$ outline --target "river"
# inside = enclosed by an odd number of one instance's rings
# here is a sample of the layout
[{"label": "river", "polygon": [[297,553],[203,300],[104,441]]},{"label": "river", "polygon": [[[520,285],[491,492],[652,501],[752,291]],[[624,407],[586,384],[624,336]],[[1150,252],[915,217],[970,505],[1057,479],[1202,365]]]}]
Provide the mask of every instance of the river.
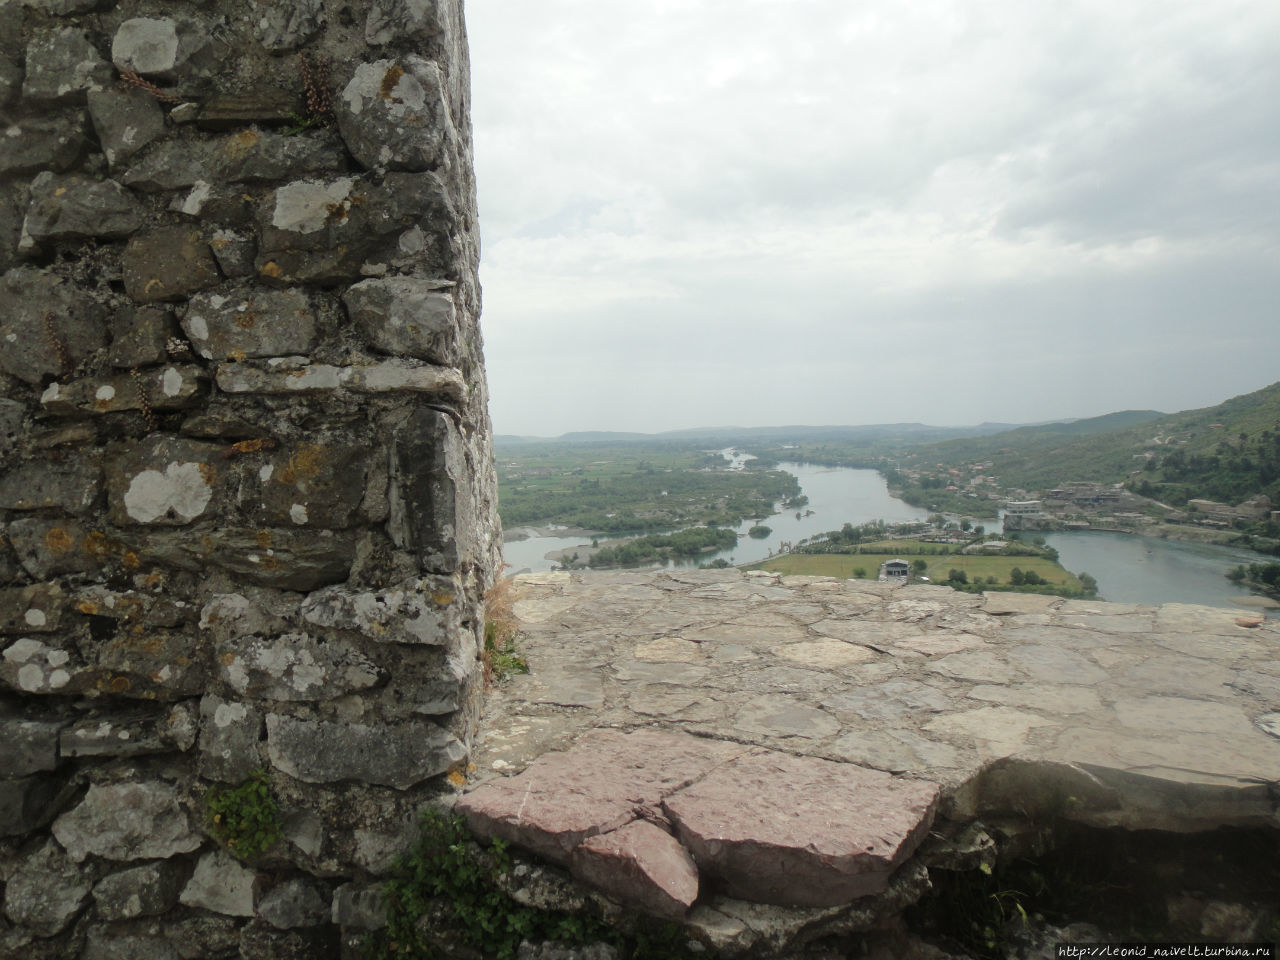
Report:
[{"label": "river", "polygon": [[[1108,532],[1057,532],[1038,534],[1059,551],[1061,564],[1073,572],[1088,572],[1099,581],[1099,595],[1110,601],[1151,603],[1184,602],[1238,608],[1253,595],[1224,578],[1227,570],[1241,563],[1268,562],[1271,558],[1246,550],[1183,541],[1155,539]],[[778,552],[783,542],[793,542],[839,528],[846,522],[856,525],[876,520],[896,522],[926,519],[930,512],[891,496],[884,478],[875,470],[827,467],[787,462],[779,467],[796,476],[809,502],[797,520],[795,510],[785,510],[762,521],[772,531],[768,538],[756,540],[745,535],[755,521],[747,520],[736,528],[740,538],[735,548],[689,560],[671,562],[670,566],[695,566],[720,557],[734,564],[750,563]],[[506,542],[503,553],[510,572],[545,571],[553,567],[547,553],[590,545],[590,537],[552,536]],[[988,532],[999,531],[998,520],[987,521]],[[1267,616],[1277,616],[1280,611],[1268,610]]]}]

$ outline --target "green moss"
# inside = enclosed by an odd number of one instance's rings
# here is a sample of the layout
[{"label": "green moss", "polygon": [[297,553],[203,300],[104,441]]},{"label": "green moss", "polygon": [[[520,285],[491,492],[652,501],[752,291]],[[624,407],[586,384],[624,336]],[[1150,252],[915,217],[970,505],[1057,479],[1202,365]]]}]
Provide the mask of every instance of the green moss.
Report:
[{"label": "green moss", "polygon": [[423,817],[420,836],[412,852],[402,859],[384,889],[387,906],[387,927],[371,942],[371,960],[427,960],[440,955],[440,943],[459,943],[500,960],[515,957],[522,941],[554,940],[570,944],[611,943],[629,960],[688,957],[685,935],[679,926],[635,917],[629,925],[613,925],[589,914],[539,910],[513,901],[499,882],[511,865],[505,844],[498,840],[486,848],[477,844],[461,819],[430,812]]},{"label": "green moss", "polygon": [[240,859],[250,860],[259,857],[277,843],[281,837],[281,821],[279,808],[272,793],[267,773],[262,769],[253,771],[248,779],[236,787],[211,789],[206,798],[206,819],[212,834]]}]

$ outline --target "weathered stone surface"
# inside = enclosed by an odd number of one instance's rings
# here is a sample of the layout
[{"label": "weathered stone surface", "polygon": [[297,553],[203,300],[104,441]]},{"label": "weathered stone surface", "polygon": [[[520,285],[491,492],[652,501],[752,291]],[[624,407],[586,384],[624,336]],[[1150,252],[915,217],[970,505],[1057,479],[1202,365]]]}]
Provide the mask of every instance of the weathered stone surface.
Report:
[{"label": "weathered stone surface", "polygon": [[444,95],[444,81],[438,64],[412,54],[398,60],[382,60],[358,65],[338,100],[336,113],[339,129],[351,153],[364,168],[421,171],[450,165],[449,153],[456,137]]},{"label": "weathered stone surface", "polygon": [[28,574],[39,581],[59,574],[88,572],[98,568],[102,563],[95,538],[91,538],[88,529],[77,522],[33,517],[13,521],[8,525],[6,533],[19,561]]},{"label": "weathered stone surface", "polygon": [[58,631],[66,604],[66,597],[59,583],[52,582],[20,587],[0,589],[0,634],[37,633],[51,633]]},{"label": "weathered stone surface", "polygon": [[76,365],[106,343],[105,311],[96,300],[83,291],[48,272],[16,267],[0,279],[0,370],[31,384],[38,384],[45,375],[62,375],[67,361]]},{"label": "weathered stone surface", "polygon": [[114,413],[129,410],[167,410],[187,408],[203,394],[207,379],[203,368],[190,364],[172,364],[142,372],[80,379],[65,383],[53,382],[40,396],[41,409],[50,414],[61,415]]},{"label": "weathered stone surface", "polygon": [[204,909],[227,916],[250,917],[254,915],[255,896],[258,877],[256,872],[244,866],[223,850],[217,849],[201,856],[190,879],[180,894],[180,902],[185,905]]},{"label": "weathered stone surface", "polygon": [[697,868],[688,853],[674,837],[647,821],[638,820],[611,832],[590,837],[573,851],[572,868],[574,875],[623,902],[637,906],[647,914],[677,919],[681,919],[697,897],[699,880]]},{"label": "weathered stone surface", "polygon": [[56,770],[58,757],[58,739],[59,723],[34,720],[25,720],[18,717],[0,717],[0,777],[7,778],[27,777],[31,773]]},{"label": "weathered stone surface", "polygon": [[315,926],[325,921],[331,913],[331,906],[327,897],[322,896],[314,883],[295,877],[278,884],[265,894],[258,905],[258,915],[277,929],[289,929]]},{"label": "weathered stone surface", "polygon": [[337,888],[333,895],[331,915],[332,922],[342,927],[363,930],[374,930],[383,928],[386,924],[386,907],[381,885],[354,883],[346,883]]},{"label": "weathered stone surface", "polygon": [[261,240],[257,263],[259,278],[282,285],[301,283],[331,284],[362,278],[362,271],[404,264],[447,277],[452,267],[450,234],[444,227],[452,220],[447,190],[437,174],[392,172],[377,181],[367,178],[344,177],[332,180],[300,180],[279,187],[264,205],[260,222]]},{"label": "weathered stone surface", "polygon": [[198,695],[209,678],[205,659],[200,653],[200,644],[193,631],[182,630],[131,628],[116,630],[113,637],[99,649],[96,663],[81,679],[83,684],[100,692],[147,700],[170,700]]},{"label": "weathered stone surface", "polygon": [[629,734],[598,729],[585,736],[569,752],[546,754],[518,776],[487,781],[458,801],[457,807],[473,830],[484,836],[496,836],[535,852],[558,864],[567,864],[575,848],[587,838],[615,830],[635,820],[642,811],[659,816],[662,798],[697,780],[746,749],[735,744],[700,740],[687,735],[642,731]]},{"label": "weathered stone surface", "polygon": [[31,185],[31,198],[23,228],[26,234],[36,242],[80,239],[98,237],[112,239],[127,237],[143,225],[141,205],[125,188],[113,180],[96,180],[77,174],[58,175],[46,172],[37,176]]},{"label": "weathered stone surface", "polygon": [[225,700],[213,694],[206,694],[200,701],[200,729],[199,742],[201,775],[207,778],[237,784],[247,779],[252,771],[262,766],[258,748],[263,724],[263,714],[256,706],[242,702]]},{"label": "weathered stone surface", "polygon": [[373,662],[351,645],[337,641],[321,642],[305,634],[290,633],[267,638],[249,637],[232,641],[218,647],[219,676],[237,694],[257,700],[296,701],[326,700],[350,694],[377,684],[383,677]]},{"label": "weathered stone surface", "polygon": [[162,710],[136,709],[129,711],[105,711],[67,726],[61,731],[59,739],[61,756],[68,758],[79,757],[131,756],[187,750],[194,744],[196,735],[195,710],[186,702]]},{"label": "weathered stone surface", "polygon": [[896,779],[883,773],[817,759],[767,754],[739,757],[664,801],[664,808],[675,822],[679,836],[701,868],[716,877],[730,895],[763,902],[812,906],[832,905],[884,891],[889,876],[927,835],[938,796],[938,784]]},{"label": "weathered stone surface", "polygon": [[144,303],[179,300],[193,293],[217,284],[221,280],[211,251],[201,231],[189,226],[163,226],[135,235],[130,241],[122,257],[123,278],[127,293],[135,302]]},{"label": "weathered stone surface", "polygon": [[[168,341],[174,330],[170,311],[166,307],[129,305],[117,311],[111,323],[112,340],[107,357],[113,367],[125,369],[163,363],[167,358]],[[151,386],[143,386],[162,400],[167,397],[162,373],[158,392]]]},{"label": "weathered stone surface", "polygon": [[158,192],[202,185],[207,192],[214,183],[247,183],[273,181],[299,176],[328,174],[342,171],[345,165],[342,147],[335,135],[324,132],[309,136],[286,136],[250,128],[205,142],[161,141],[131,165],[121,177],[123,184],[144,192]]},{"label": "weathered stone surface", "polygon": [[466,758],[466,750],[458,740],[435,724],[423,720],[381,725],[306,720],[269,713],[266,718],[268,737],[267,751],[273,765],[293,777],[311,783],[324,783],[353,780],[405,789],[428,778],[452,769]]},{"label": "weathered stone surface", "polygon": [[80,516],[88,513],[95,503],[101,486],[102,470],[96,457],[71,453],[44,458],[12,467],[0,476],[0,508],[21,511],[54,508],[68,514]]},{"label": "weathered stone surface", "polygon": [[88,92],[87,99],[89,114],[100,145],[109,165],[113,167],[130,157],[164,134],[165,130],[164,112],[157,100],[147,92],[133,88],[109,87]]},{"label": "weathered stone surface", "polygon": [[460,371],[449,368],[418,365],[394,360],[376,364],[340,367],[313,363],[276,364],[269,360],[265,366],[246,363],[222,364],[217,369],[216,384],[225,393],[300,394],[341,391],[372,394],[387,393],[418,393],[455,401],[465,400],[467,388]]},{"label": "weathered stone surface", "polygon": [[210,513],[216,486],[223,470],[220,459],[221,448],[215,445],[166,436],[155,436],[119,449],[108,464],[107,472],[110,513],[113,522],[123,525],[186,525]]},{"label": "weathered stone surface", "polygon": [[302,615],[306,621],[317,626],[355,632],[363,638],[383,643],[440,645],[448,643],[457,635],[463,611],[459,602],[461,587],[453,578],[438,576],[410,580],[379,591],[359,591],[343,586],[333,586],[313,593],[303,602]]},{"label": "weathered stone surface", "polygon": [[365,492],[365,474],[371,453],[365,445],[325,443],[301,443],[282,447],[240,483],[241,504],[256,521],[271,525],[336,529],[348,527],[356,520]]},{"label": "weathered stone surface", "polygon": [[303,99],[296,90],[261,84],[256,84],[244,90],[215,92],[205,100],[199,109],[197,120],[199,128],[209,130],[238,130],[250,125],[282,124],[291,123],[306,110]]},{"label": "weathered stone surface", "polygon": [[257,248],[256,241],[250,234],[229,229],[216,229],[210,236],[210,247],[221,271],[227,278],[236,279],[252,276],[255,271],[254,264]]},{"label": "weathered stone surface", "polygon": [[98,53],[83,30],[71,28],[49,30],[35,38],[28,47],[23,92],[25,98],[36,101],[52,101],[83,98],[86,90],[103,87],[112,80],[111,67]]},{"label": "weathered stone surface", "polygon": [[367,44],[380,45],[404,39],[424,40],[440,35],[445,29],[440,0],[373,0],[365,26],[365,37]]},{"label": "weathered stone surface", "polygon": [[396,433],[392,457],[392,497],[388,531],[397,547],[412,550],[420,556],[424,569],[440,573],[452,572],[467,564],[481,562],[477,506],[470,498],[470,488],[465,479],[469,471],[463,442],[457,428],[448,416],[437,411],[419,407],[414,410]]},{"label": "weathered stone surface", "polygon": [[5,889],[5,913],[13,920],[43,937],[56,935],[66,927],[86,903],[92,884],[52,841],[43,844],[35,852],[23,859],[8,879]]},{"label": "weathered stone surface", "polygon": [[456,365],[458,361],[458,331],[455,307],[451,293],[441,290],[442,282],[411,277],[366,280],[352,286],[342,297],[353,322],[374,348],[388,354],[410,356],[440,364]]},{"label": "weathered stone surface", "polygon": [[252,0],[255,37],[266,49],[277,52],[296,48],[304,43],[324,26],[326,19],[322,0]]},{"label": "weathered stone surface", "polygon": [[72,692],[66,689],[72,680],[74,665],[69,665],[72,657],[67,651],[46,645],[30,637],[22,637],[6,648],[0,661],[0,681],[15,689],[28,693]]},{"label": "weathered stone surface", "polygon": [[243,594],[215,594],[202,609],[199,624],[200,630],[208,630],[215,643],[224,644],[249,635],[268,635],[288,631],[288,621],[284,618],[296,610],[297,604],[280,595],[267,592],[250,590]]},{"label": "weathered stone surface", "polygon": [[94,886],[92,891],[98,918],[109,921],[126,920],[162,914],[177,904],[179,893],[186,881],[188,868],[182,862],[169,860],[152,862],[107,875]]},{"label": "weathered stone surface", "polygon": [[177,788],[158,780],[107,785],[91,784],[83,801],[75,808],[59,817],[53,824],[52,832],[73,860],[80,862],[90,855],[120,861],[166,858],[198,849],[204,840],[192,827],[187,813],[180,805]]},{"label": "weathered stone surface", "polygon": [[104,926],[94,926],[88,929],[84,950],[79,960],[183,960],[183,955],[173,943],[155,933],[156,927],[152,925],[140,932],[136,927],[113,924]]},{"label": "weathered stone surface", "polygon": [[138,17],[121,22],[112,40],[111,57],[118,70],[130,70],[160,81],[191,80],[209,75],[217,66],[221,52],[205,25],[190,17]]},{"label": "weathered stone surface", "polygon": [[182,328],[199,354],[207,358],[242,360],[248,357],[267,357],[308,352],[314,345],[316,337],[316,316],[308,298],[301,290],[266,290],[243,288],[218,294],[200,293],[192,297],[181,320]]},{"label": "weathered stone surface", "polygon": [[240,957],[244,960],[337,960],[339,955],[336,931],[315,927],[281,930],[260,919],[256,919],[245,926],[240,936]]},{"label": "weathered stone surface", "polygon": [[182,531],[154,531],[136,537],[138,555],[147,562],[171,564],[181,569],[200,571],[211,565],[245,578],[255,584],[289,590],[311,590],[346,579],[354,559],[355,545],[352,535],[324,530],[295,531],[286,529],[249,527],[220,527],[194,538]]},{"label": "weathered stone surface", "polygon": [[57,172],[68,170],[77,164],[89,146],[85,122],[80,114],[62,116],[55,115],[26,118],[7,126],[0,134],[0,174],[29,173],[44,167]]},{"label": "weathered stone surface", "polygon": [[54,812],[49,806],[60,786],[55,778],[44,776],[30,776],[13,779],[0,779],[0,837],[22,835],[37,829],[51,819]]}]

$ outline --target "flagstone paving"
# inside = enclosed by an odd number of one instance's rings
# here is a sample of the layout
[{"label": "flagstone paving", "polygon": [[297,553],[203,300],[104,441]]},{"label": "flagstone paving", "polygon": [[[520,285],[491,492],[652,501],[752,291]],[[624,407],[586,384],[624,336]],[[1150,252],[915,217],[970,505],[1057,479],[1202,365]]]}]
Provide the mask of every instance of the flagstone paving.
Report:
[{"label": "flagstone paving", "polygon": [[1009,593],[963,594],[944,588],[727,571],[540,573],[517,577],[515,610],[530,674],[503,681],[488,697],[476,755],[476,785],[460,801],[475,830],[537,850],[595,885],[654,913],[679,917],[694,901],[691,922],[740,924],[744,900],[816,909],[874,895],[891,898],[912,873],[905,864],[934,822],[961,823],[995,815],[1062,816],[1090,825],[1187,831],[1224,826],[1275,826],[1280,763],[1280,624],[1230,610],[1178,604],[1142,606]]}]

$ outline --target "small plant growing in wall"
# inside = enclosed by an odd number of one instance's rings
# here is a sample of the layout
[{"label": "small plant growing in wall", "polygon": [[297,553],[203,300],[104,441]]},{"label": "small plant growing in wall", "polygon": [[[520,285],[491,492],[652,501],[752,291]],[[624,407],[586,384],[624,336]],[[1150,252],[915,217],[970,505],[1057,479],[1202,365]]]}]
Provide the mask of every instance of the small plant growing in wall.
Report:
[{"label": "small plant growing in wall", "polygon": [[281,837],[281,820],[279,808],[273,795],[266,771],[260,769],[252,772],[249,778],[238,786],[212,789],[206,797],[207,820],[211,833],[238,858],[249,860],[259,857],[277,843]]},{"label": "small plant growing in wall", "polygon": [[514,648],[519,626],[514,613],[514,579],[509,577],[497,581],[485,594],[485,618],[484,643],[482,656],[486,682],[499,682],[510,675],[528,673],[528,665]]}]

